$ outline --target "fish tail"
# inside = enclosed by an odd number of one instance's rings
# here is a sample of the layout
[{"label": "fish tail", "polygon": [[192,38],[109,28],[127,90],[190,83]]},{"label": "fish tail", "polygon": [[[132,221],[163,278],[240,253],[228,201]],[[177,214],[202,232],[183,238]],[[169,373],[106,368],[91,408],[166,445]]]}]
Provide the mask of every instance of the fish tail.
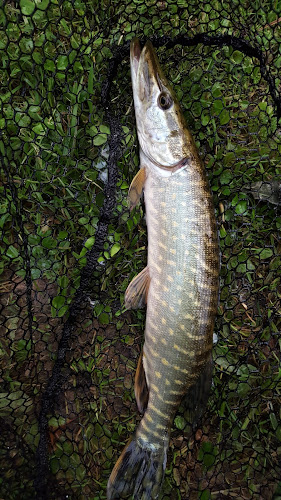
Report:
[{"label": "fish tail", "polygon": [[167,455],[167,451],[169,440],[168,438],[157,448],[153,445],[137,437],[135,433],[131,440],[124,449],[116,464],[110,476],[107,487],[107,500],[115,500],[133,495],[133,498],[137,500],[153,500],[157,499],[161,487],[166,466]]}]

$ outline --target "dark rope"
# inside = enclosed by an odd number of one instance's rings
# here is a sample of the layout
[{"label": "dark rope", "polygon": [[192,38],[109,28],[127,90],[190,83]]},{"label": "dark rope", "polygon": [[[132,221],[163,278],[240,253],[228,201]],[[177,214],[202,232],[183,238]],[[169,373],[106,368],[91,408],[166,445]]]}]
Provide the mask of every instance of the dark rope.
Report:
[{"label": "dark rope", "polygon": [[164,36],[159,38],[155,37],[150,38],[155,47],[159,47],[165,45],[168,49],[172,48],[176,45],[189,46],[194,46],[200,43],[207,46],[216,46],[220,47],[225,46],[230,46],[250,57],[258,59],[262,76],[268,84],[270,93],[276,107],[277,119],[281,118],[281,98],[274,82],[274,79],[267,67],[266,58],[262,51],[259,47],[251,45],[251,43],[241,38],[230,35],[217,35],[211,36],[204,34],[198,34],[190,38],[188,35],[178,35],[172,39],[169,37]]},{"label": "dark rope", "polygon": [[48,465],[48,415],[51,411],[53,407],[55,394],[61,389],[62,369],[68,347],[68,341],[76,325],[77,317],[81,311],[87,300],[89,288],[93,279],[92,277],[97,265],[98,258],[103,250],[109,223],[112,217],[113,210],[115,205],[115,194],[118,177],[118,171],[117,162],[122,153],[121,148],[121,138],[122,130],[119,123],[112,114],[108,106],[109,97],[112,79],[117,69],[118,61],[117,63],[110,66],[106,83],[104,86],[102,97],[102,102],[106,110],[106,118],[110,127],[110,131],[108,167],[108,181],[105,188],[105,195],[97,227],[94,246],[87,254],[87,262],[81,273],[81,278],[80,285],[70,306],[68,318],[64,326],[61,339],[58,347],[57,358],[54,364],[53,370],[45,391],[42,397],[41,409],[39,417],[39,429],[40,437],[38,446],[36,452],[36,472],[34,484],[38,500],[43,500],[48,497],[47,486],[49,468]]}]

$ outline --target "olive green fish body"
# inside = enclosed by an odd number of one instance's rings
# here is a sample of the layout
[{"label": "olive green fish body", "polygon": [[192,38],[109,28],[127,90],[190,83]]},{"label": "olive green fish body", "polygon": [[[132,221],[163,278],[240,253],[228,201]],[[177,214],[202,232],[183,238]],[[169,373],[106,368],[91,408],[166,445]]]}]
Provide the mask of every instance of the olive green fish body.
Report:
[{"label": "olive green fish body", "polygon": [[210,356],[213,342],[213,329],[218,297],[218,251],[217,232],[210,190],[199,159],[194,158],[179,170],[167,177],[162,177],[155,169],[147,167],[147,175],[145,185],[145,198],[148,235],[148,267],[151,280],[148,293],[143,363],[149,390],[149,403],[140,428],[142,437],[156,443],[162,436],[161,429],[167,431],[182,397],[194,383]]},{"label": "olive green fish body", "polygon": [[131,495],[137,500],[148,500],[158,498],[165,470],[170,431],[174,416],[183,396],[187,393],[201,399],[204,392],[200,390],[205,374],[210,378],[210,366],[214,323],[218,298],[219,255],[216,224],[211,194],[204,168],[175,96],[162,71],[151,43],[147,42],[142,50],[137,39],[131,42],[131,68],[135,110],[140,150],[140,169],[131,184],[129,194],[131,208],[136,207],[143,190],[145,200],[148,237],[148,256],[147,267],[131,281],[125,295],[126,308],[135,308],[147,305],[144,345],[136,373],[135,392],[139,409],[144,415],[130,443],[125,447],[110,476],[107,492],[107,499],[126,498]]}]

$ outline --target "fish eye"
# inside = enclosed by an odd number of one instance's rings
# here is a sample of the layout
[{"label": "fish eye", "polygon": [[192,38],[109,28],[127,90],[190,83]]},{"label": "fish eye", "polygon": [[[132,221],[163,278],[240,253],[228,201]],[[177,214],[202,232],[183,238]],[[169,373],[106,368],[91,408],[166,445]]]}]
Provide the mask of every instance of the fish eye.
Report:
[{"label": "fish eye", "polygon": [[158,105],[161,109],[166,110],[170,108],[172,106],[173,102],[172,98],[171,98],[170,94],[169,94],[165,92],[161,92],[158,97]]}]

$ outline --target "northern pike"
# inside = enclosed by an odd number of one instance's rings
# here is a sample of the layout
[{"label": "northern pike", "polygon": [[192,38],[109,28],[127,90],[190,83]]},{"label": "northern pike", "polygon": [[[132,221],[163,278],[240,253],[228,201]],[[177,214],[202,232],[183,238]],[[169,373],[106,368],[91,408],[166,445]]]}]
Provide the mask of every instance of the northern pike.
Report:
[{"label": "northern pike", "polygon": [[206,403],[211,383],[213,331],[218,300],[219,254],[217,232],[212,197],[207,178],[194,141],[188,129],[178,102],[164,75],[151,42],[147,41],[142,50],[138,39],[131,41],[130,55],[132,83],[140,156],[140,169],[129,187],[129,197],[131,208],[135,207],[144,191],[148,237],[148,255],[147,266],[129,285],[125,294],[125,307],[138,308],[147,305],[145,335],[143,350],[138,363],[135,380],[135,394],[139,410],[144,415],[131,440],[123,451],[112,472],[108,482],[107,499],[126,498],[131,495],[138,500],[158,499],[166,465],[166,459],[171,427],[176,412],[184,395],[191,399],[190,406],[194,408]]}]

